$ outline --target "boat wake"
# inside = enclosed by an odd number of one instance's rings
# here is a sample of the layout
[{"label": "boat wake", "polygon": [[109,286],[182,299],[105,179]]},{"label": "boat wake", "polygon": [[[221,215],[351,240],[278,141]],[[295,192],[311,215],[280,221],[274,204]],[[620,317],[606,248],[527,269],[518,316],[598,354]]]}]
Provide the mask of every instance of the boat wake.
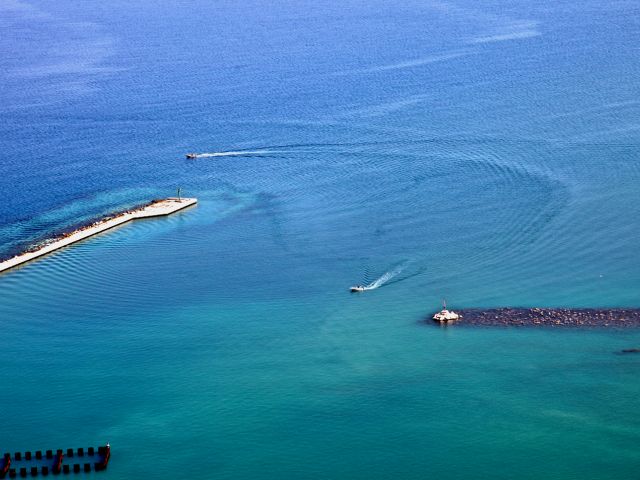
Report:
[{"label": "boat wake", "polygon": [[228,151],[220,152],[204,153],[194,154],[195,158],[225,157],[238,156],[258,156],[271,154],[280,153],[279,151],[269,150],[264,149],[262,150],[250,150]]},{"label": "boat wake", "polygon": [[387,283],[402,272],[405,268],[403,264],[402,266],[396,267],[396,268],[385,273],[377,279],[372,282],[364,287],[364,290],[371,290],[376,289],[382,286]]}]

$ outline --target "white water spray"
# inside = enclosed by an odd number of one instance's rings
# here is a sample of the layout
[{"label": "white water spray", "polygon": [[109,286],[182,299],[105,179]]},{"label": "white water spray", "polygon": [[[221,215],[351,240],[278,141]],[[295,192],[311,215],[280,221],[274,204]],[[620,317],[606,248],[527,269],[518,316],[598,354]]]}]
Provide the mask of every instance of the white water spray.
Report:
[{"label": "white water spray", "polygon": [[383,275],[374,281],[364,287],[365,290],[372,290],[380,287],[395,277],[399,274],[404,270],[404,266],[399,266],[392,270],[383,274]]},{"label": "white water spray", "polygon": [[196,154],[196,158],[220,157],[239,156],[264,155],[268,154],[279,153],[278,151],[270,150],[241,150],[239,151],[228,151],[222,152],[204,153]]}]

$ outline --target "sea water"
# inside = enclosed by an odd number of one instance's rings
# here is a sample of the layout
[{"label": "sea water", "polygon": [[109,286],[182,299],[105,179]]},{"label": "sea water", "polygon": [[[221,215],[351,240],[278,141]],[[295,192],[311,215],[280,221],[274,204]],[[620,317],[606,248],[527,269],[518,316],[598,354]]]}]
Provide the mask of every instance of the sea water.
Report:
[{"label": "sea water", "polygon": [[[0,452],[88,446],[109,442],[114,448],[108,478],[347,479],[394,478],[634,478],[640,466],[639,357],[615,353],[640,344],[637,330],[439,328],[425,321],[446,298],[449,308],[509,306],[639,306],[640,278],[640,122],[637,2],[485,2],[326,2],[56,2],[11,0],[0,5],[0,253],[5,255],[80,222],[177,191],[199,198],[198,206],[166,218],[135,222],[0,275]],[[348,294],[353,284],[376,286],[362,294]],[[204,154],[193,160],[183,158],[189,152]]]}]

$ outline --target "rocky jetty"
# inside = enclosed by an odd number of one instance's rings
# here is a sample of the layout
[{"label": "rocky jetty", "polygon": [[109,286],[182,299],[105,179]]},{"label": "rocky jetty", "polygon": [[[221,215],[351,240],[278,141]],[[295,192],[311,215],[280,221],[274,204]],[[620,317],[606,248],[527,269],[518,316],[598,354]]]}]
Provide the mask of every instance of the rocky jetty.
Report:
[{"label": "rocky jetty", "polygon": [[52,252],[113,228],[134,220],[165,216],[196,204],[198,199],[193,198],[171,197],[163,200],[155,200],[143,206],[133,210],[129,210],[112,215],[63,233],[55,237],[28,248],[21,253],[5,260],[0,260],[0,273]]},{"label": "rocky jetty", "polygon": [[490,326],[538,326],[561,327],[640,327],[640,308],[607,308],[585,309],[555,308],[498,308],[494,309],[466,309],[458,311],[461,318],[456,324],[463,325]]}]

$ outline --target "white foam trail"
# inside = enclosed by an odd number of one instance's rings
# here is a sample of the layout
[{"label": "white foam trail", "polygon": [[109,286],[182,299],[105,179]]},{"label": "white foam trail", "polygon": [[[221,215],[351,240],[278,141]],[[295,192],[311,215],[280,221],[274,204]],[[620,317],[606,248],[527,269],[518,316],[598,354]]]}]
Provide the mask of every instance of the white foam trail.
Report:
[{"label": "white foam trail", "polygon": [[256,155],[278,153],[282,152],[271,150],[251,150],[253,151],[244,150],[242,151],[230,151],[222,152],[204,153],[196,154],[196,158],[218,157],[237,156],[243,156]]},{"label": "white foam trail", "polygon": [[491,35],[487,36],[477,37],[467,42],[476,44],[485,43],[506,41],[511,40],[524,39],[534,37],[541,35],[539,31],[532,29],[527,30],[516,32],[512,32],[503,34]]},{"label": "white foam trail", "polygon": [[363,288],[366,290],[372,290],[378,288],[383,285],[396,276],[404,270],[404,266],[400,266],[391,271],[387,272],[377,279],[368,285]]},{"label": "white foam trail", "polygon": [[394,70],[411,68],[423,66],[433,63],[444,61],[473,54],[474,52],[467,50],[461,50],[448,53],[438,54],[420,58],[412,59],[391,64],[374,66],[367,68],[343,71],[333,73],[332,75],[336,76],[382,72],[390,70]]}]

